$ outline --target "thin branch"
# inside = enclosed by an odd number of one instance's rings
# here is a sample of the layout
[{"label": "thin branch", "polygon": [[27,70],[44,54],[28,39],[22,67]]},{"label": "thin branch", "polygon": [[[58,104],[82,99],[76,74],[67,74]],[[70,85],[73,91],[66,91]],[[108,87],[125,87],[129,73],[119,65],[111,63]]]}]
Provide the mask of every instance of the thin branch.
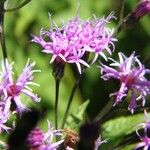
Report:
[{"label": "thin branch", "polygon": [[70,107],[72,103],[75,92],[79,84],[81,77],[81,75],[79,75],[75,82],[71,92],[67,106],[63,120],[61,128],[63,129],[65,125],[67,118],[70,108]]},{"label": "thin branch", "polygon": [[124,16],[124,12],[125,0],[122,0],[120,6],[121,7],[119,19],[119,25],[121,23]]},{"label": "thin branch", "polygon": [[58,126],[58,104],[59,90],[60,80],[55,79],[55,127],[57,130]]},{"label": "thin branch", "polygon": [[104,117],[110,113],[113,108],[113,102],[111,98],[108,102],[103,108],[97,116],[96,115],[95,121],[97,122],[101,122],[101,121]]},{"label": "thin branch", "polygon": [[3,58],[6,59],[7,58],[7,54],[5,41],[4,28],[4,3],[0,3],[0,41],[3,55]]}]

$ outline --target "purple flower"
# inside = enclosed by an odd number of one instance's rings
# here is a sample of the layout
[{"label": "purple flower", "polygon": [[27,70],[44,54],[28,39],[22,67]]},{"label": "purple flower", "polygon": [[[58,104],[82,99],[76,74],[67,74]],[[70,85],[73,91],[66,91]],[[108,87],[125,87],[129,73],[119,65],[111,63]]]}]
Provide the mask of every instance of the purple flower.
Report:
[{"label": "purple flower", "polygon": [[12,128],[8,127],[5,125],[8,120],[10,117],[10,111],[8,109],[10,108],[8,108],[6,103],[0,101],[0,134],[3,130],[7,131],[11,129]]},{"label": "purple flower", "polygon": [[[146,111],[145,109],[144,112],[145,122],[143,123],[138,124],[136,127],[138,127],[136,130],[136,132],[141,141],[141,142],[136,145],[135,150],[137,150],[141,148],[145,149],[143,150],[148,150],[150,147],[150,138],[149,138],[147,133],[150,131],[148,131],[150,128],[150,120]],[[144,130],[144,136],[141,136],[139,132],[137,131],[140,129],[143,128]]]},{"label": "purple flower", "polygon": [[38,128],[33,129],[29,134],[27,140],[28,145],[31,150],[33,149],[40,150],[56,150],[59,146],[64,140],[61,140],[57,142],[53,143],[53,136],[62,136],[62,134],[60,130],[53,130],[53,128],[51,126],[50,122],[48,122],[48,129],[47,133],[45,133]]},{"label": "purple flower", "polygon": [[108,141],[104,140],[102,142],[101,137],[99,137],[95,142],[95,149],[93,150],[98,150],[100,145],[107,142]]},{"label": "purple flower", "polygon": [[141,137],[139,134],[141,142],[138,144],[136,146],[134,150],[140,150],[138,149],[143,148],[143,150],[149,150],[150,146],[150,138],[147,136]]},{"label": "purple flower", "polygon": [[131,91],[131,96],[130,103],[128,109],[133,113],[135,108],[137,107],[137,101],[142,100],[142,105],[146,104],[145,103],[145,98],[149,93],[150,95],[150,81],[148,81],[145,77],[144,78],[145,74],[150,73],[150,70],[146,69],[145,68],[141,63],[137,57],[134,52],[133,52],[130,57],[126,57],[124,54],[120,53],[118,54],[119,58],[119,62],[116,61],[110,58],[110,59],[113,63],[110,64],[111,67],[101,64],[100,69],[101,67],[101,73],[103,74],[102,78],[105,80],[112,78],[116,79],[120,81],[120,87],[119,91],[110,95],[111,96],[115,96],[115,105],[122,101],[123,97],[127,96],[128,91]]},{"label": "purple flower", "polygon": [[144,128],[144,133],[146,134],[149,129],[150,131],[150,118],[149,118],[146,110],[144,110],[144,114],[145,122],[141,123],[136,126],[139,128]]},{"label": "purple flower", "polygon": [[5,114],[7,114],[6,109],[8,112],[13,101],[15,103],[17,112],[21,112],[20,113],[25,110],[27,110],[26,106],[21,102],[21,98],[20,97],[22,93],[26,95],[32,99],[33,101],[38,102],[40,99],[37,95],[33,93],[31,87],[30,89],[29,85],[39,85],[37,84],[32,82],[33,78],[33,73],[35,72],[39,72],[39,70],[33,70],[34,65],[35,67],[35,62],[31,63],[30,64],[28,59],[28,61],[22,72],[16,81],[13,80],[13,74],[14,74],[12,70],[13,68],[13,63],[9,64],[8,60],[6,59],[2,64],[2,69],[0,73],[0,92],[1,102],[5,104]]},{"label": "purple flower", "polygon": [[[41,29],[39,37],[35,36],[34,37],[32,41],[37,43],[42,46],[43,50],[42,51],[46,53],[51,54],[52,56],[50,63],[57,61],[64,63],[75,63],[77,66],[79,73],[81,73],[81,64],[84,66],[89,67],[89,65],[86,61],[85,58],[85,54],[89,53],[90,52],[95,54],[93,61],[94,63],[97,59],[99,55],[100,55],[107,59],[107,58],[104,53],[105,48],[110,54],[111,54],[114,49],[114,43],[112,42],[118,41],[113,36],[114,30],[107,27],[106,24],[111,20],[109,19],[115,18],[112,13],[106,18],[97,19],[95,16],[93,20],[88,20],[84,22],[79,18],[78,17],[71,20],[65,25],[61,28],[59,28],[56,26],[48,31],[43,31],[45,30]],[[112,51],[110,47],[110,46],[112,46]]]}]

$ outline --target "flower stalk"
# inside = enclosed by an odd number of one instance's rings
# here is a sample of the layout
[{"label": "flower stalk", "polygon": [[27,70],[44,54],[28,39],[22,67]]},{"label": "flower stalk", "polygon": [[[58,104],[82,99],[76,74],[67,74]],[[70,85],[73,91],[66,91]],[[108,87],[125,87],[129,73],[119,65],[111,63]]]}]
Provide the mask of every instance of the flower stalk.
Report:
[{"label": "flower stalk", "polygon": [[[70,95],[66,109],[63,120],[61,128],[63,129],[67,120],[67,119],[69,112],[73,99],[75,93],[77,89],[77,88],[79,85],[81,78],[82,74],[78,73],[73,87]],[[84,58],[83,56],[83,60],[88,62],[89,66],[90,64],[91,66],[92,60],[88,60],[89,58],[89,53],[85,53]],[[84,73],[86,69],[85,65],[84,67],[83,65],[81,69],[82,71],[82,73]]]},{"label": "flower stalk", "polygon": [[6,59],[7,58],[7,54],[5,42],[4,28],[4,1],[3,1],[1,2],[0,3],[0,41],[2,50],[3,58]]},{"label": "flower stalk", "polygon": [[122,3],[120,5],[121,7],[119,19],[119,22],[120,24],[123,18],[124,12],[125,0],[123,0],[119,3]]},{"label": "flower stalk", "polygon": [[64,74],[64,68],[65,64],[61,61],[55,61],[53,65],[53,76],[55,80],[55,109],[54,107],[55,111],[55,127],[57,130],[58,126],[58,106],[59,92],[60,82]]},{"label": "flower stalk", "polygon": [[55,78],[55,127],[57,130],[58,126],[58,102],[59,94],[59,90],[60,80],[56,80]]},{"label": "flower stalk", "polygon": [[110,114],[110,112],[113,108],[113,103],[112,99],[110,99],[100,112],[98,114],[95,119],[95,121],[100,123],[104,117],[108,114]]},{"label": "flower stalk", "polygon": [[61,128],[63,129],[65,125],[69,111],[73,100],[74,95],[79,84],[81,78],[81,74],[79,74],[78,77],[75,82],[71,92],[67,106],[64,116]]}]

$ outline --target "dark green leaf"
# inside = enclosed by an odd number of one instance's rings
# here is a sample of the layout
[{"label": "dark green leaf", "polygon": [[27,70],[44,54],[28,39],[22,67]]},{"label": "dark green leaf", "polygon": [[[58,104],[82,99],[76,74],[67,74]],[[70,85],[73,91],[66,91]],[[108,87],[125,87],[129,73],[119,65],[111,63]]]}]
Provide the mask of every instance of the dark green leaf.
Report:
[{"label": "dark green leaf", "polygon": [[113,147],[115,146],[123,140],[124,140],[125,136],[128,136],[126,135],[130,134],[135,131],[137,123],[138,124],[144,122],[144,115],[142,114],[137,114],[139,115],[124,116],[111,120],[110,120],[103,124],[103,136],[104,136],[103,138],[107,140],[107,144],[104,144],[104,149],[109,149],[109,147]]}]

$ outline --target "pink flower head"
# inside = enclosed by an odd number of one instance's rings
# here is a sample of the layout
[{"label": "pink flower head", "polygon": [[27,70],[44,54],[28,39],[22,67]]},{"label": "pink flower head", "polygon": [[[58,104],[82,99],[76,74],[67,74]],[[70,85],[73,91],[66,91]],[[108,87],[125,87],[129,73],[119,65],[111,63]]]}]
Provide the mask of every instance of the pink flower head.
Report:
[{"label": "pink flower head", "polygon": [[57,142],[53,143],[53,137],[56,136],[62,136],[62,134],[60,130],[53,130],[53,128],[51,126],[50,122],[48,122],[48,129],[47,133],[45,133],[38,128],[33,129],[29,134],[27,140],[28,145],[31,150],[33,149],[40,150],[56,150],[59,146],[64,140],[61,140]]},{"label": "pink flower head", "polygon": [[[150,147],[150,138],[149,138],[147,133],[149,132],[150,128],[150,120],[146,111],[147,110],[144,110],[145,122],[143,123],[141,123],[137,125],[138,129],[136,131],[137,134],[141,141],[141,142],[136,145],[135,150],[137,150],[141,148],[145,149],[143,150],[148,150]],[[139,132],[137,131],[141,128],[145,129],[144,130],[144,136],[141,136]]]},{"label": "pink flower head", "polygon": [[5,103],[6,106],[5,110],[5,114],[7,114],[10,109],[12,102],[14,102],[16,106],[16,110],[21,113],[23,111],[27,109],[25,105],[21,102],[21,98],[20,97],[22,93],[26,95],[32,99],[33,101],[37,102],[40,100],[38,96],[37,95],[33,93],[31,88],[29,88],[29,85],[39,85],[37,84],[32,82],[33,78],[33,73],[35,72],[39,72],[39,70],[33,70],[34,65],[35,67],[35,62],[31,63],[30,64],[28,59],[28,61],[22,72],[16,81],[13,80],[13,74],[14,74],[12,70],[13,68],[13,63],[9,64],[8,60],[6,59],[2,64],[2,69],[0,73],[0,82],[1,80],[0,87],[0,96],[3,103]]},{"label": "pink flower head", "polygon": [[8,109],[7,104],[3,103],[5,102],[0,101],[0,134],[3,130],[7,131],[11,129],[11,128],[6,126],[6,123],[10,117],[10,114],[9,110],[6,109]]},{"label": "pink flower head", "polygon": [[145,68],[141,63],[137,57],[134,52],[129,56],[131,57],[126,57],[123,53],[119,53],[119,62],[116,61],[110,58],[110,59],[113,63],[110,64],[110,66],[107,66],[103,64],[102,63],[100,67],[101,69],[101,73],[103,74],[102,78],[105,80],[109,80],[107,79],[112,78],[119,80],[121,85],[119,91],[110,95],[111,96],[115,96],[115,105],[122,101],[122,98],[126,96],[129,90],[131,91],[131,96],[130,103],[128,109],[133,113],[135,108],[137,107],[137,101],[142,100],[142,105],[146,104],[145,103],[145,98],[149,93],[150,95],[150,81],[149,81],[144,77],[146,73],[150,73],[150,70],[146,69]]},{"label": "pink flower head", "polygon": [[140,150],[142,148],[144,150],[149,150],[150,146],[150,138],[147,136],[141,137],[139,134],[141,142],[137,144],[134,150]]},{"label": "pink flower head", "polygon": [[105,48],[111,55],[111,50],[110,46],[112,46],[114,51],[114,43],[112,42],[118,41],[113,36],[114,30],[107,27],[106,25],[110,20],[110,19],[114,18],[113,14],[112,13],[106,18],[97,19],[95,16],[93,20],[88,20],[84,22],[79,18],[78,17],[71,20],[65,25],[61,28],[58,28],[56,25],[54,29],[51,28],[49,31],[43,31],[45,30],[41,29],[39,37],[35,36],[34,37],[32,41],[37,43],[42,46],[44,52],[52,55],[52,57],[50,63],[54,62],[55,61],[62,61],[62,63],[75,63],[77,66],[79,73],[81,73],[81,64],[87,67],[89,67],[89,65],[84,58],[85,54],[90,53],[88,52],[94,53],[95,56],[93,60],[94,63],[97,59],[99,55],[100,55],[107,59],[107,58],[104,53]]},{"label": "pink flower head", "polygon": [[144,114],[145,122],[141,123],[136,126],[139,128],[143,128],[144,130],[144,132],[146,135],[149,130],[150,132],[150,119],[146,110],[144,110]]}]

